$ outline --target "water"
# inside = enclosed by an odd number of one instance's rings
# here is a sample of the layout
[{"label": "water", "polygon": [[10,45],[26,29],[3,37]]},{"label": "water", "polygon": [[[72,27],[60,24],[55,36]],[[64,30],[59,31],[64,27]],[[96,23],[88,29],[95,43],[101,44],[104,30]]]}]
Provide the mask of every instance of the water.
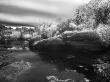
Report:
[{"label": "water", "polygon": [[[103,55],[98,55],[94,54],[96,55],[81,54],[77,55],[79,54],[68,53],[58,52],[51,53],[53,52],[43,53],[45,52],[39,52],[23,51],[12,51],[12,52],[15,56],[17,58],[24,61],[29,62],[32,64],[32,67],[28,70],[22,74],[17,77],[17,81],[14,82],[49,82],[49,79],[48,81],[47,77],[51,77],[52,76],[57,77],[57,79],[62,80],[70,79],[75,81],[73,82],[87,82],[85,81],[84,80],[85,77],[91,79],[89,80],[93,80],[95,76],[95,72],[92,70],[94,70],[92,66],[93,63],[94,65],[94,60],[97,58],[99,58]],[[4,81],[2,82],[6,82],[8,81]],[[96,81],[92,81],[90,82],[94,82]]]},{"label": "water", "polygon": [[18,54],[18,51],[16,57],[21,59],[22,60],[27,61],[32,63],[32,68],[25,73],[21,75],[20,76],[18,79],[19,82],[49,82],[47,79],[48,76],[54,76],[58,78],[59,80],[63,80],[70,79],[75,81],[76,82],[85,82],[83,78],[84,78],[83,74],[78,73],[73,70],[69,71],[71,70],[68,70],[64,67],[62,62],[57,62],[59,61],[55,59],[55,60],[45,56],[46,55],[48,54],[44,53],[40,53],[36,52],[24,51],[26,52],[22,51],[24,52],[19,52]]}]

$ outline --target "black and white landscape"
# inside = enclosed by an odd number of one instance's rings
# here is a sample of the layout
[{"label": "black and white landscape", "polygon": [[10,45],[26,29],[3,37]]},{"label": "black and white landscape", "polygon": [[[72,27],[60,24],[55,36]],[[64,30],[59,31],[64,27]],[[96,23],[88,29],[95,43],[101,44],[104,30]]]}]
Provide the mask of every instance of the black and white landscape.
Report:
[{"label": "black and white landscape", "polygon": [[[30,9],[32,5],[30,2],[30,6],[25,5],[26,9],[27,10],[23,10],[24,6],[20,7],[19,2],[15,4],[12,4],[13,0],[9,0],[10,4],[10,5],[6,4],[6,0],[2,1],[2,0],[0,2],[0,82],[110,82],[110,0],[93,0],[86,2],[86,0],[84,0],[84,4],[82,0],[81,0],[83,4],[78,4],[78,6],[77,7],[73,9],[72,16],[68,16],[68,18],[67,18],[63,16],[67,16],[67,12],[66,15],[64,11],[65,9],[66,12],[65,6],[64,8],[60,13],[60,11],[56,14],[50,10],[47,10],[47,13],[41,12],[45,6],[43,6],[41,11],[34,12],[36,11]],[[32,16],[32,15],[36,16],[36,14],[38,14],[37,16],[43,20],[39,22],[37,21]],[[46,3],[46,4],[50,3],[49,0],[47,1],[49,2],[43,2],[43,4]],[[61,10],[63,7],[63,5],[61,5]],[[68,5],[70,8],[73,7]],[[2,13],[3,15],[5,17],[2,17]],[[57,17],[57,21],[55,17]],[[26,16],[22,16],[25,15],[26,13]],[[62,17],[59,16],[62,15]],[[77,2],[79,1],[74,1]],[[29,18],[32,17],[31,19]],[[47,18],[50,17],[49,19]]]}]

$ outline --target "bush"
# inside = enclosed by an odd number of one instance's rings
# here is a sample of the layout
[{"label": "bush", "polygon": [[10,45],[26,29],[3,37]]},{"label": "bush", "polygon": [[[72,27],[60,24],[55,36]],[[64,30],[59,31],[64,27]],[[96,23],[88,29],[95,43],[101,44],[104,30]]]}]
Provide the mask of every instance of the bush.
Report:
[{"label": "bush", "polygon": [[[19,62],[15,62],[2,68],[2,70],[0,70],[0,78],[2,79],[2,78],[5,78],[6,80],[11,80],[11,82],[12,82],[12,80],[17,80],[17,77],[21,74],[25,72],[27,70],[31,67],[31,63],[30,62],[20,61]],[[1,78],[1,77],[3,77]],[[3,80],[4,80],[4,79]]]},{"label": "bush", "polygon": [[7,51],[0,51],[0,69],[1,69],[6,66],[14,62],[16,59],[11,52]]},{"label": "bush", "polygon": [[59,31],[59,34],[63,33],[65,31],[71,31],[75,30],[75,28],[70,26],[70,22],[71,23],[74,21],[71,19],[69,19],[57,25],[58,27],[57,31]]},{"label": "bush", "polygon": [[74,18],[74,22],[78,25],[83,24],[85,24],[86,27],[89,28],[87,27],[92,28],[97,28],[97,27],[100,23],[103,24],[108,24],[108,20],[110,19],[109,14],[110,16],[110,1],[108,0],[109,1],[99,0],[93,0],[88,3],[88,4],[80,6],[77,10],[76,8],[76,11],[73,18]]},{"label": "bush", "polygon": [[110,26],[108,25],[101,24],[97,27],[96,31],[100,37],[102,41],[106,43],[108,46],[110,43]]},{"label": "bush", "polygon": [[95,64],[93,64],[94,70],[96,72],[96,76],[95,74],[96,78],[94,78],[98,81],[103,82],[110,82],[110,57],[108,56],[104,56],[95,60]]}]

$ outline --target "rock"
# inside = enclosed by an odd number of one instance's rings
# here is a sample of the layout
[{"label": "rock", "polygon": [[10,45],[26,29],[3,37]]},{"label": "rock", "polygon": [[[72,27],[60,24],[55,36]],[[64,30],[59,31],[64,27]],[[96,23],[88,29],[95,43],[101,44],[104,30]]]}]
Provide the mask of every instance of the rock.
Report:
[{"label": "rock", "polygon": [[45,40],[35,41],[31,49],[38,50],[38,51],[53,52],[51,53],[58,52],[68,52],[85,54],[86,53],[87,55],[87,53],[91,54],[98,53],[100,54],[108,49],[106,48],[108,47],[104,46],[104,42],[101,40],[99,35],[94,31],[85,31],[83,32],[66,32],[62,34],[59,36],[46,39]]},{"label": "rock", "polygon": [[34,45],[29,49],[34,50],[32,49],[40,51],[44,51],[48,52],[49,50],[49,52],[52,51],[53,52],[54,51],[55,53],[56,50],[60,50],[61,46],[64,46],[64,42],[59,38],[53,37],[54,38],[44,39],[39,41],[35,41],[32,45]]},{"label": "rock", "polygon": [[81,31],[83,32],[69,33],[67,33],[62,35],[63,39],[63,41],[64,41],[67,46],[68,44],[68,48],[70,48],[70,50],[74,52],[74,51],[78,51],[79,53],[79,51],[83,53],[84,51],[84,53],[87,52],[88,53],[89,52],[93,53],[91,52],[96,53],[94,52],[98,53],[96,52],[101,52],[106,50],[106,47],[103,45],[105,45],[103,41],[101,40],[99,35],[94,31],[83,31],[85,32]]}]

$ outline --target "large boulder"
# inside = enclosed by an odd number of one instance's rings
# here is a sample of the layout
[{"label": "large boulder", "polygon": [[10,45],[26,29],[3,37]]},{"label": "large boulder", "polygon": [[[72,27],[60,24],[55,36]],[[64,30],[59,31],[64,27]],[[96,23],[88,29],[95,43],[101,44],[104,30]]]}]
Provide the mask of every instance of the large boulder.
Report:
[{"label": "large boulder", "polygon": [[105,48],[103,41],[102,41],[97,33],[93,31],[84,31],[86,32],[82,32],[70,33],[72,34],[67,33],[62,35],[63,37],[63,41],[64,41],[67,46],[68,44],[68,48],[69,47],[71,51],[77,51],[80,52],[78,51],[83,52],[94,52],[92,53],[97,52],[102,52],[103,50],[103,48]]},{"label": "large boulder", "polygon": [[71,53],[70,52],[74,53],[78,54],[76,53],[81,54],[79,53],[84,54],[100,54],[105,51],[106,51],[108,47],[106,47],[104,42],[100,39],[100,36],[94,31],[90,31],[78,32],[74,32],[70,31],[72,32],[67,32],[63,33],[60,35],[56,37],[49,38],[44,40],[36,41],[31,45],[34,45],[30,48],[33,50],[36,50],[46,52],[50,52],[54,53],[55,51],[55,53],[59,52],[57,53],[62,52],[67,52]]},{"label": "large boulder", "polygon": [[30,50],[36,50],[40,51],[44,52],[42,51],[47,52],[52,52],[50,51],[54,52],[58,51],[59,49],[59,52],[62,48],[60,47],[64,46],[64,41],[63,43],[62,39],[56,37],[52,37],[52,38],[40,40],[41,41],[36,41],[30,44],[31,45]]}]

